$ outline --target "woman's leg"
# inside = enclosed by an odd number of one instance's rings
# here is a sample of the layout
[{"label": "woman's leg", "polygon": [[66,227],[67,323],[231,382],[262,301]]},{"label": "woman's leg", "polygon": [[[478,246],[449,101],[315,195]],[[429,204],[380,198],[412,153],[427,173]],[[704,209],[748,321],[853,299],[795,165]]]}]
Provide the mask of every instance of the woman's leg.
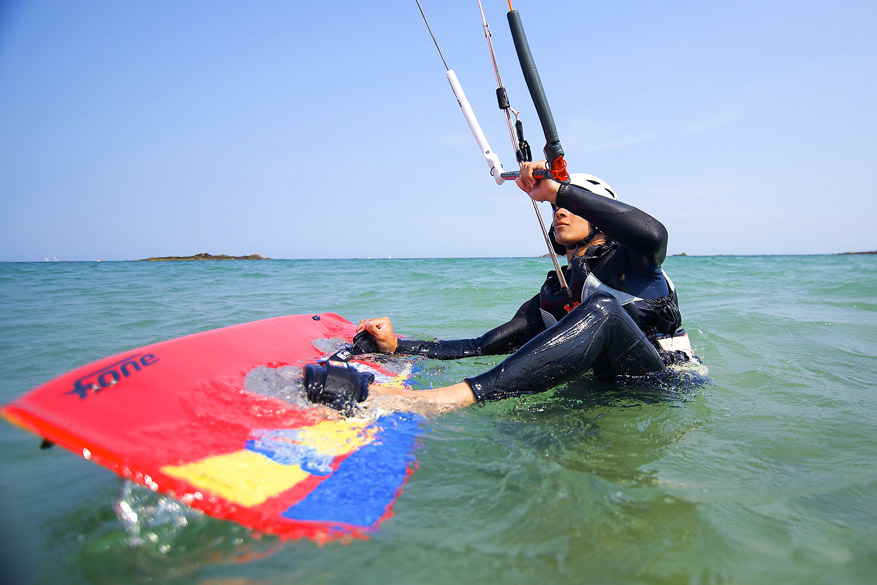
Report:
[{"label": "woman's leg", "polygon": [[641,375],[662,370],[664,363],[657,351],[615,298],[605,294],[597,294],[575,308],[554,326],[535,337],[491,370],[466,380],[478,401],[522,394],[542,392],[581,376],[592,368],[600,375]]}]

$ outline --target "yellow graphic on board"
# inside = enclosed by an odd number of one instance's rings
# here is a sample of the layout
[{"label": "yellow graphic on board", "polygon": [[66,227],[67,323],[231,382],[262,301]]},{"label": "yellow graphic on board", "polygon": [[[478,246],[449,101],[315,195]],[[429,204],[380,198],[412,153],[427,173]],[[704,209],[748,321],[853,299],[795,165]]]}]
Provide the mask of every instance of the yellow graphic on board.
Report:
[{"label": "yellow graphic on board", "polygon": [[280,464],[261,454],[248,450],[242,450],[229,454],[209,457],[196,462],[179,466],[168,466],[161,468],[165,474],[186,480],[194,487],[218,495],[231,502],[245,506],[253,506],[261,504],[269,498],[291,488],[311,475],[298,466]]},{"label": "yellow graphic on board", "polygon": [[377,429],[365,423],[347,420],[331,421],[326,420],[311,426],[297,430],[297,438],[294,442],[300,446],[313,448],[317,454],[336,456],[352,452],[369,443],[373,440]]},{"label": "yellow graphic on board", "polygon": [[349,454],[372,442],[378,429],[362,421],[340,420],[336,421],[323,421],[315,425],[298,429],[263,430],[252,432],[256,445],[255,449],[244,449],[232,453],[207,457],[201,460],[181,465],[163,467],[162,472],[170,476],[185,480],[196,488],[219,496],[230,502],[249,507],[262,504],[269,498],[280,494],[313,475],[327,475],[331,473],[330,464],[337,456]]}]

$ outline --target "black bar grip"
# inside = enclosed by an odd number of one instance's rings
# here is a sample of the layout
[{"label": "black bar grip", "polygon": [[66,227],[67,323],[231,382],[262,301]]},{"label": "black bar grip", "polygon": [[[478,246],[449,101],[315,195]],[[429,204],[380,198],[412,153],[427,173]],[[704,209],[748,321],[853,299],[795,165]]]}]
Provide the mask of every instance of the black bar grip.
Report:
[{"label": "black bar grip", "polygon": [[[544,169],[534,169],[532,175],[541,179],[547,178],[551,178],[551,174],[548,170]],[[501,177],[506,180],[516,179],[520,177],[520,171],[506,171],[501,173]]]}]

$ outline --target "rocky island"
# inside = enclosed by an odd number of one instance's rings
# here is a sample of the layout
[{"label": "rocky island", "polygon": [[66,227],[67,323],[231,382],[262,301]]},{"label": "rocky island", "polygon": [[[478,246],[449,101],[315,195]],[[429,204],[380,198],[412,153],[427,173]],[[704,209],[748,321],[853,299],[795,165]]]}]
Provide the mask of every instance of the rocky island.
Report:
[{"label": "rocky island", "polygon": [[253,254],[245,256],[215,255],[207,253],[200,253],[192,256],[179,256],[157,257],[152,257],[140,260],[138,261],[188,261],[211,260],[268,260],[268,259],[257,254]]}]

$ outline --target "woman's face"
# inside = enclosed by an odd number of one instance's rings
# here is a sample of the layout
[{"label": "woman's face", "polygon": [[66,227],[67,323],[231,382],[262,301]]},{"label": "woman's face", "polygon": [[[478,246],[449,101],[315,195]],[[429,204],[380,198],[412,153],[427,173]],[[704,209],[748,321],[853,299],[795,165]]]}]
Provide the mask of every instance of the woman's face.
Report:
[{"label": "woman's face", "polygon": [[562,208],[557,208],[555,213],[553,222],[555,239],[559,244],[566,246],[572,246],[584,239],[590,233],[591,229],[590,223],[586,220]]}]

